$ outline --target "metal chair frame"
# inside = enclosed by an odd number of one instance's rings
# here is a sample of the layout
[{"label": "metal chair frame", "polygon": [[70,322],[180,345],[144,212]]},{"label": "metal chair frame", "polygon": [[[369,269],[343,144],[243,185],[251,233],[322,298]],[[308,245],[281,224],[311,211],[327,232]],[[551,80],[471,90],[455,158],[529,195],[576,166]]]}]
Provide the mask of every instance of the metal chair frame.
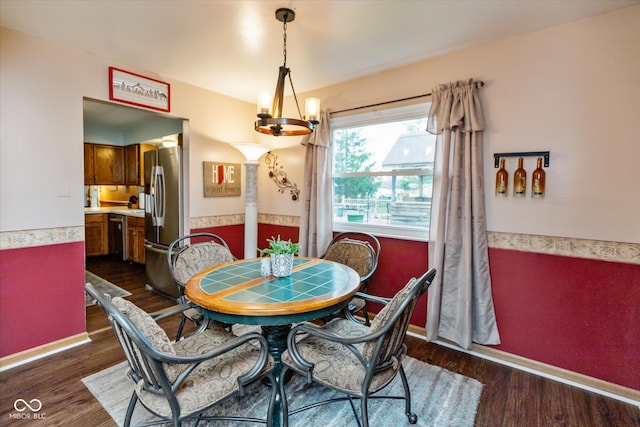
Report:
[{"label": "metal chair frame", "polygon": [[[109,297],[100,293],[88,282],[84,288],[107,315],[110,323],[124,353],[130,369],[128,376],[138,385],[143,382],[142,389],[158,395],[164,395],[171,409],[171,418],[161,416],[145,406],[134,389],[128,407],[124,423],[126,427],[130,426],[132,415],[138,400],[148,410],[161,419],[140,424],[139,426],[145,426],[169,423],[176,427],[187,421],[195,421],[196,426],[200,420],[230,420],[271,425],[273,407],[276,396],[275,390],[272,391],[269,405],[265,419],[233,416],[204,416],[203,413],[227,397],[219,399],[197,412],[183,414],[176,395],[185,381],[189,381],[190,375],[201,363],[220,356],[246,343],[259,346],[260,352],[256,362],[247,372],[237,377],[238,391],[227,395],[237,394],[244,396],[246,386],[261,378],[267,378],[275,389],[275,379],[271,369],[268,369],[269,356],[267,340],[258,333],[252,332],[231,339],[203,354],[195,356],[182,356],[164,352],[154,347],[140,329],[110,301]],[[156,320],[180,313],[186,308],[183,304],[151,315]],[[165,369],[167,365],[183,365],[184,369],[172,382]]]},{"label": "metal chair frame", "polygon": [[[401,361],[406,352],[404,341],[411,317],[419,297],[424,294],[435,278],[436,270],[432,268],[419,278],[413,287],[387,319],[376,331],[355,337],[341,337],[318,326],[306,323],[293,327],[288,336],[288,353],[293,363],[285,363],[281,374],[283,379],[292,370],[305,376],[308,383],[315,382],[329,388],[345,393],[345,396],[310,404],[289,412],[283,382],[280,380],[283,412],[287,415],[284,426],[288,425],[288,416],[325,404],[341,401],[349,401],[359,426],[368,427],[368,399],[400,399],[405,401],[405,413],[412,424],[417,423],[417,415],[411,411],[411,397],[410,388]],[[306,339],[316,339],[325,340],[345,347],[354,354],[365,369],[365,374],[359,392],[354,392],[320,380],[314,374],[314,364],[305,359],[297,348]],[[392,381],[389,380],[377,389],[369,390],[375,375],[394,366],[400,364],[392,378],[399,374],[403,385],[404,396],[389,396],[376,394]],[[387,304],[392,300],[361,293],[357,296],[376,303]],[[367,358],[356,346],[373,342],[373,350]],[[360,417],[354,404],[354,400],[360,400]],[[340,322],[350,322],[350,320],[334,319]]]}]

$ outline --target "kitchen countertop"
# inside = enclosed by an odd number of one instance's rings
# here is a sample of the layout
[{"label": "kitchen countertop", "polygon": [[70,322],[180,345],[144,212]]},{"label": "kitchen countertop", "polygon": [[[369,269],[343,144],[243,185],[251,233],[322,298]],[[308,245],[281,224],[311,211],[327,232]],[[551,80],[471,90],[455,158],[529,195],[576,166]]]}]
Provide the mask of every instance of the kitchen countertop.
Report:
[{"label": "kitchen countertop", "polygon": [[144,218],[145,214],[144,209],[131,209],[126,207],[112,206],[106,207],[84,207],[85,214],[107,214],[112,213]]}]

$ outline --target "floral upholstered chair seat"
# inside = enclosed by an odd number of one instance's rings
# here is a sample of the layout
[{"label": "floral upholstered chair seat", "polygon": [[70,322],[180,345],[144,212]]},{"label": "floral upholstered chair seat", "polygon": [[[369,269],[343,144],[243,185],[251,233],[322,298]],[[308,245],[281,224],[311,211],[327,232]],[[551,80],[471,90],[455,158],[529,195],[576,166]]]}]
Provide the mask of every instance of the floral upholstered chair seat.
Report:
[{"label": "floral upholstered chair seat", "polygon": [[374,266],[374,257],[372,248],[367,242],[351,239],[343,239],[330,246],[322,257],[325,259],[347,265],[355,270],[361,278],[369,275]]},{"label": "floral upholstered chair seat", "polygon": [[208,268],[224,263],[234,261],[235,257],[231,253],[227,247],[213,242],[204,242],[191,245],[180,252],[176,259],[173,273],[176,280],[184,286],[191,277]]},{"label": "floral upholstered chair seat", "polygon": [[[345,346],[340,345],[333,341],[310,337],[298,343],[297,348],[303,358],[307,361],[314,364],[313,373],[314,379],[331,385],[335,388],[353,393],[360,393],[367,370],[367,365],[357,355],[363,355],[365,343],[360,342],[353,344],[356,352],[351,351]],[[370,333],[370,327],[348,320],[335,318],[322,327],[326,332],[330,332],[344,338],[353,338],[365,336]],[[381,389],[395,377],[399,364],[395,363],[385,370],[376,373],[370,385],[370,392]],[[283,363],[294,363],[290,355],[286,351],[283,357]],[[401,359],[402,353],[397,356]]]},{"label": "floral upholstered chair seat", "polygon": [[[381,247],[377,238],[369,233],[357,232],[344,232],[336,235],[321,258],[331,261],[337,262],[350,267],[356,271],[361,279],[361,292],[367,292],[370,279],[377,267]],[[364,317],[364,324],[369,325],[369,317],[366,308],[366,301],[358,297],[353,297],[344,311],[345,316],[350,319],[356,321],[355,313],[362,312]]]}]

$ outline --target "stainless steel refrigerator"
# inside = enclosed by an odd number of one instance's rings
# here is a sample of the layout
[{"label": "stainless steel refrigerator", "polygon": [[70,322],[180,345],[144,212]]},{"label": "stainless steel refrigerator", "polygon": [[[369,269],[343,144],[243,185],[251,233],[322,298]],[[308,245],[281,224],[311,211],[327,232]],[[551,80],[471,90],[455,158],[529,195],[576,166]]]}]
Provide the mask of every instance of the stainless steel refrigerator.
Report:
[{"label": "stainless steel refrigerator", "polygon": [[181,225],[183,221],[183,207],[180,147],[163,147],[144,153],[145,201],[145,267],[147,284],[155,290],[167,296],[178,298],[179,294],[177,286],[173,280],[169,271],[167,258],[168,246],[176,239],[181,236]]}]

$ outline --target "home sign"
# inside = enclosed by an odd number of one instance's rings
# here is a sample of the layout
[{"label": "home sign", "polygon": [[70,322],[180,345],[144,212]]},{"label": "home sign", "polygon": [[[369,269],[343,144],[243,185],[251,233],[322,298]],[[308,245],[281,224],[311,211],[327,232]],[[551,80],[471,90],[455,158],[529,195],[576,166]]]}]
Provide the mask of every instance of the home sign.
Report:
[{"label": "home sign", "polygon": [[236,163],[208,162],[203,162],[204,168],[204,197],[216,197],[241,196],[241,165]]}]

